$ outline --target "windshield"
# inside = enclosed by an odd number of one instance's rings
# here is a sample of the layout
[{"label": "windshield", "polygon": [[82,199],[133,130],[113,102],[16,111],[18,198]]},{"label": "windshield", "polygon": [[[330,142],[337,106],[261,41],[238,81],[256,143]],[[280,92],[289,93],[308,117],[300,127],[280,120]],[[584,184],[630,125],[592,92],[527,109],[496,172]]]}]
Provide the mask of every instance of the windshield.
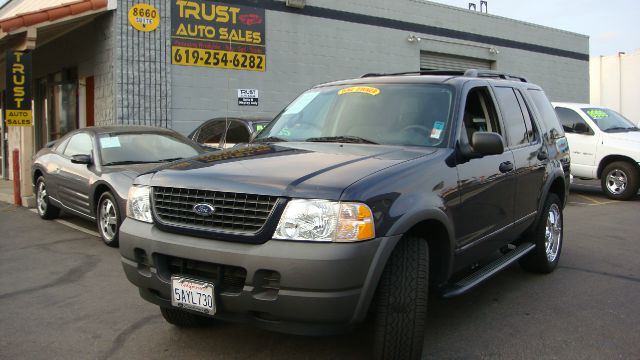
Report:
[{"label": "windshield", "polygon": [[582,111],[586,113],[601,130],[607,132],[616,132],[618,131],[622,132],[638,130],[633,123],[618,113],[610,109],[604,108],[582,108]]},{"label": "windshield", "polygon": [[104,134],[99,136],[99,141],[102,163],[104,165],[113,165],[133,163],[149,163],[171,161],[194,156],[199,153],[196,149],[182,140],[165,134],[149,133],[126,133],[122,134]]},{"label": "windshield", "polygon": [[309,90],[301,95],[267,126],[260,133],[254,141],[258,142],[297,141],[339,142],[445,147],[448,138],[453,99],[453,94],[450,87],[443,85],[421,84],[373,84],[353,86],[336,86]]}]

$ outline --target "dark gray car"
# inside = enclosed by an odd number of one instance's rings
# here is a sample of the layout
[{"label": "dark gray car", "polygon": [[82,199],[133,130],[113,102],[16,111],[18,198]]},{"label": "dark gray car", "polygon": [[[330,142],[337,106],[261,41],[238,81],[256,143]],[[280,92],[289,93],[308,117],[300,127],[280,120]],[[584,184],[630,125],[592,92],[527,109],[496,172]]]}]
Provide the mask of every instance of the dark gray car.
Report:
[{"label": "dark gray car", "polygon": [[209,119],[196,128],[188,137],[198,143],[203,144],[209,147],[223,149],[231,147],[239,143],[248,143],[254,134],[259,133],[272,119],[262,118],[246,118],[224,117]]},{"label": "dark gray car", "polygon": [[136,176],[155,167],[160,163],[167,162],[197,155],[204,152],[199,145],[172,130],[149,127],[90,127],[71,132],[53,144],[42,149],[35,155],[32,167],[32,178],[38,214],[44,219],[51,219],[57,217],[61,209],[97,222],[98,230],[105,244],[114,247],[118,245],[118,228],[124,217],[128,190]]}]

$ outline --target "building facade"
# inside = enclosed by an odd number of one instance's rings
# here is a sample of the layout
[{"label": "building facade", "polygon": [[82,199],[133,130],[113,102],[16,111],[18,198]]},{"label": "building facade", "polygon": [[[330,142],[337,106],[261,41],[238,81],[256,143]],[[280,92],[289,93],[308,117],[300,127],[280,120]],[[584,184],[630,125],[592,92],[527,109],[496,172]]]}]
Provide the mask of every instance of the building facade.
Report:
[{"label": "building facade", "polygon": [[[588,101],[589,75],[588,37],[581,35],[469,10],[418,0],[349,0],[242,0],[222,2],[207,0],[12,0],[0,10],[0,46],[4,51],[19,50],[32,54],[33,127],[4,126],[3,132],[7,134],[3,162],[7,168],[6,154],[13,148],[20,148],[25,168],[33,152],[74,128],[95,125],[138,124],[168,127],[187,134],[205,120],[222,116],[274,116],[301,92],[316,84],[366,74],[429,70],[492,69],[521,75],[542,86],[553,101]],[[252,101],[240,101],[240,90],[250,90]]]},{"label": "building facade", "polygon": [[620,53],[616,55],[593,57],[590,62],[590,102],[594,104],[608,107],[620,113],[638,126],[640,126],[640,86],[640,49],[636,49],[633,53],[628,54]]}]

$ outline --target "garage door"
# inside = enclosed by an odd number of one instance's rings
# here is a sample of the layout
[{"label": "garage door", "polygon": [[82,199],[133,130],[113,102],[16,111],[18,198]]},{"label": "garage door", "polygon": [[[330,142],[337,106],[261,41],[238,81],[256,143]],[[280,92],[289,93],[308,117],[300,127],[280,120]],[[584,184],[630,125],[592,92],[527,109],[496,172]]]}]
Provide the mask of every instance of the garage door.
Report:
[{"label": "garage door", "polygon": [[440,70],[463,71],[469,69],[483,69],[490,70],[491,68],[492,61],[481,59],[439,53],[427,52],[421,52],[420,57],[420,70]]}]

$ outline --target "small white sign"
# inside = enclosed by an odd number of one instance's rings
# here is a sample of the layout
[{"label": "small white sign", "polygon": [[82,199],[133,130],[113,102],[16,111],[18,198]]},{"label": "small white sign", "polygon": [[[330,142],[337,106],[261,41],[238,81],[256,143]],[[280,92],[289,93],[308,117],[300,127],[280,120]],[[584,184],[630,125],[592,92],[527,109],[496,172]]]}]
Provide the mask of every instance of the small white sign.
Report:
[{"label": "small white sign", "polygon": [[259,97],[257,89],[238,89],[238,106],[259,106]]}]

